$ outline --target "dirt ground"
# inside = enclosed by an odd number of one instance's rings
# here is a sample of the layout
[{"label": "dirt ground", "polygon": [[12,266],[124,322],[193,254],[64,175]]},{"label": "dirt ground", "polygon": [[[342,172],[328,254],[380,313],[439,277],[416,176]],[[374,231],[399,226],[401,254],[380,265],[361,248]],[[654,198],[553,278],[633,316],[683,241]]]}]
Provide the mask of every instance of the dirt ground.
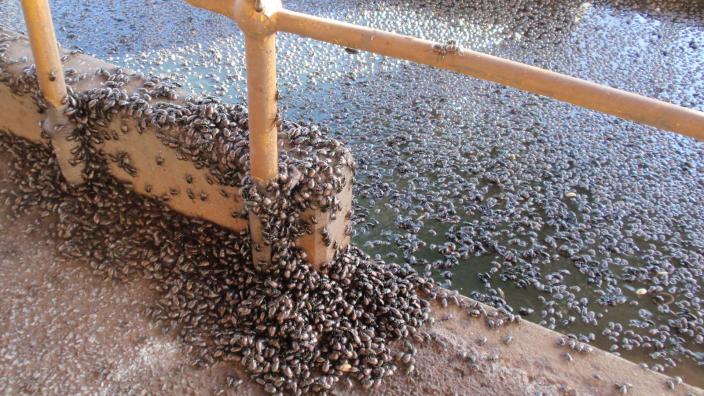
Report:
[{"label": "dirt ground", "polygon": [[[246,381],[237,387],[227,387],[227,376],[247,377],[238,362],[221,362],[205,369],[194,369],[190,363],[185,349],[172,334],[161,334],[144,313],[156,295],[147,280],[135,279],[127,283],[116,283],[94,276],[84,263],[56,259],[55,244],[44,235],[54,220],[39,213],[15,221],[7,220],[6,206],[0,205],[0,388],[0,394],[82,395],[147,394],[164,395],[263,394],[258,384]],[[704,394],[702,390],[682,384],[671,392],[666,385],[667,377],[641,368],[630,362],[598,350],[588,354],[572,353],[574,360],[569,362],[563,354],[567,350],[557,345],[558,334],[527,322],[490,331],[482,319],[472,319],[453,304],[446,309],[434,307],[435,325],[428,330],[435,339],[418,347],[416,370],[412,375],[396,374],[370,393],[382,395],[597,395],[619,394],[618,384],[632,384],[629,394],[647,395]],[[347,389],[341,384],[337,394],[368,394],[360,388]],[[7,188],[2,172],[7,162],[0,161],[0,188]],[[477,359],[475,364],[460,356],[463,351]],[[505,342],[508,335],[513,337],[510,343]],[[486,343],[477,342],[486,336]]]}]

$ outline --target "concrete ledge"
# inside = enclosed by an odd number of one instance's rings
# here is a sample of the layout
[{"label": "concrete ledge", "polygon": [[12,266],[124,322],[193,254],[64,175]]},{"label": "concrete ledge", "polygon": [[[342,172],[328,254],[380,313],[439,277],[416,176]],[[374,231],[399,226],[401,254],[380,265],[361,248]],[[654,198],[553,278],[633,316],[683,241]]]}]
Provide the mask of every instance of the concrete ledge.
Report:
[{"label": "concrete ledge", "polygon": [[[210,221],[235,231],[246,230],[249,225],[242,195],[238,187],[218,184],[208,168],[199,166],[183,157],[175,148],[165,144],[159,139],[155,126],[138,127],[136,118],[120,112],[104,127],[113,138],[96,145],[106,159],[112,174],[121,181],[131,183],[133,189],[138,193],[160,199],[180,213]],[[352,167],[345,166],[346,185],[336,196],[340,203],[341,213],[318,210],[308,210],[301,215],[308,222],[311,233],[300,238],[296,244],[306,252],[308,259],[316,268],[334,257],[336,249],[348,246],[351,238],[346,231],[351,207],[353,176]],[[0,129],[7,130],[30,141],[48,144],[48,140],[42,137],[41,125],[47,114],[32,96],[37,86],[29,86],[14,90],[8,85],[0,83]],[[76,94],[107,86],[105,78],[95,73],[100,70],[114,70],[115,66],[83,54],[70,54],[64,51],[64,68],[74,76],[66,81]],[[32,58],[29,42],[25,38],[13,33],[0,31],[0,42],[9,46],[0,59],[0,75],[4,75],[4,80],[21,80]],[[183,105],[188,94],[176,89],[177,99],[153,98],[148,101],[153,107],[160,103]],[[134,74],[124,88],[129,96],[145,85],[146,79]],[[286,152],[297,145],[280,138],[279,151]],[[131,167],[123,166],[126,161]]]}]

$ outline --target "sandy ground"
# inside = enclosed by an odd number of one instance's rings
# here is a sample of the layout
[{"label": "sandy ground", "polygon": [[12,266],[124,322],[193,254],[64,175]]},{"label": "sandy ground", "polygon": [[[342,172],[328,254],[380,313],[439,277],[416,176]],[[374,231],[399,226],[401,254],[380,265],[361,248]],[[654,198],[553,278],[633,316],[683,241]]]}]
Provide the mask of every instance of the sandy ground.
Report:
[{"label": "sandy ground", "polygon": [[[146,316],[145,310],[153,301],[155,293],[146,280],[137,279],[121,284],[103,280],[93,275],[83,263],[56,259],[54,242],[47,239],[44,231],[54,223],[52,217],[42,217],[40,213],[13,221],[7,219],[5,206],[0,206],[0,302],[0,394],[13,395],[27,394],[58,395],[90,394],[107,395],[122,394],[199,395],[222,394],[240,395],[264,393],[256,383],[245,382],[237,387],[227,387],[227,376],[247,378],[237,362],[221,362],[204,369],[193,368],[182,345],[170,334],[161,334]],[[617,384],[632,384],[629,394],[704,394],[701,390],[680,384],[675,391],[668,390],[665,376],[642,369],[630,362],[598,350],[586,355],[574,353],[574,361],[567,361],[556,342],[558,334],[527,322],[490,331],[482,319],[472,319],[456,306],[451,305],[446,309],[434,308],[436,324],[428,330],[434,339],[418,347],[416,372],[410,375],[397,374],[371,393],[387,395],[490,395],[535,395],[618,394]],[[348,389],[341,384],[338,394],[368,394],[359,388]],[[476,358],[475,364],[459,356],[462,351]],[[7,164],[0,161],[0,188],[8,186],[2,180],[2,170]],[[510,343],[504,342],[507,335],[514,337]],[[485,345],[477,341],[486,336]]]}]

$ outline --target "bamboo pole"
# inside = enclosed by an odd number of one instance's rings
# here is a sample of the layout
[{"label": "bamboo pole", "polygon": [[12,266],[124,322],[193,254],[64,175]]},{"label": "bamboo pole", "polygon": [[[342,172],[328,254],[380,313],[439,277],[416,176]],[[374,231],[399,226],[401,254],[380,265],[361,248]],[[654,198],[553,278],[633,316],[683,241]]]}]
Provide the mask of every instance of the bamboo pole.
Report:
[{"label": "bamboo pole", "polygon": [[249,117],[250,158],[252,178],[259,184],[265,184],[278,176],[277,115],[276,90],[277,92],[276,63],[275,34],[261,36],[247,34],[245,38],[247,73],[247,86]]},{"label": "bamboo pole", "polygon": [[247,84],[249,119],[251,173],[254,180],[261,185],[273,180],[278,176],[278,154],[277,105],[276,96],[277,88],[276,65],[276,31],[273,19],[282,7],[280,0],[186,0],[191,5],[224,15],[236,22],[245,35],[245,41],[247,72]]},{"label": "bamboo pole", "polygon": [[66,107],[65,100],[67,96],[67,91],[62,63],[51,16],[48,0],[22,0],[23,11],[35,64],[38,83],[43,96],[50,107],[47,112],[46,118],[43,122],[42,127],[51,137],[52,146],[64,179],[68,182],[75,185],[83,182],[82,172],[84,168],[84,163],[72,163],[72,153],[78,145],[79,141],[71,141],[67,138],[71,131],[70,123],[63,113]]},{"label": "bamboo pole", "polygon": [[[251,176],[264,194],[263,187],[278,176],[278,156],[276,114],[276,61],[275,34],[279,31],[296,34],[322,41],[445,69],[510,86],[630,120],[704,140],[704,113],[591,82],[485,54],[411,37],[303,14],[283,9],[280,0],[186,0],[192,5],[222,14],[235,21],[245,35],[249,115]],[[261,221],[250,212],[249,226],[254,244],[253,257],[255,264],[262,267],[271,260],[271,249],[263,243]]]},{"label": "bamboo pole", "polygon": [[37,72],[37,77],[42,94],[48,103],[55,108],[62,108],[62,102],[67,93],[61,61],[51,15],[47,0],[22,0],[22,6]]},{"label": "bamboo pole", "polygon": [[[275,34],[265,35],[245,34],[245,41],[247,72],[247,87],[249,118],[249,137],[251,176],[257,185],[260,194],[267,195],[266,187],[268,183],[275,180],[278,176],[278,139],[276,94],[277,88]],[[264,227],[260,220],[254,213],[250,213],[249,218],[250,235],[254,243],[252,253],[255,267],[261,270],[266,270],[268,265],[271,261],[271,248],[266,243],[263,236]]]},{"label": "bamboo pole", "polygon": [[281,9],[275,16],[277,30],[307,37],[322,41],[445,69],[520,89],[640,123],[704,140],[704,113],[643,96],[494,56],[416,38],[359,26]]},{"label": "bamboo pole", "polygon": [[[245,36],[245,48],[247,75],[247,88],[249,119],[250,175],[256,184],[260,194],[266,196],[266,186],[278,178],[278,139],[276,53],[276,31],[273,24],[273,18],[281,7],[281,0],[186,0],[192,5],[222,14],[235,21]],[[264,225],[256,214],[249,212],[249,228],[253,245],[252,254],[255,267],[264,271],[271,260],[271,248],[264,239]]]}]

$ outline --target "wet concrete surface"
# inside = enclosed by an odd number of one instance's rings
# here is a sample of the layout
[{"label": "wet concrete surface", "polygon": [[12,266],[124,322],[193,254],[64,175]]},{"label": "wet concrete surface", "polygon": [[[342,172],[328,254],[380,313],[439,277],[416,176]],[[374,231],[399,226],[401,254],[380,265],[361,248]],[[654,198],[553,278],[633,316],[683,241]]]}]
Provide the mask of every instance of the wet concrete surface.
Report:
[{"label": "wet concrete surface", "polygon": [[[701,284],[704,265],[703,212],[700,198],[704,192],[704,150],[702,143],[461,76],[366,54],[352,55],[337,47],[281,34],[279,62],[282,99],[287,119],[308,118],[329,128],[333,135],[348,143],[358,161],[356,240],[369,253],[391,261],[406,261],[439,279],[452,278],[446,285],[490,303],[524,309],[526,318],[556,329],[594,339],[594,344],[700,384],[704,339]],[[455,40],[461,45],[703,110],[704,58],[704,3],[695,1],[621,2],[488,1],[394,2],[285,2],[292,9],[441,41]],[[220,94],[227,100],[242,102],[244,94],[243,38],[231,22],[173,1],[83,3],[70,1],[52,3],[62,45],[76,47],[132,69],[172,76],[190,90]],[[16,1],[0,2],[0,25],[22,27]]]}]

